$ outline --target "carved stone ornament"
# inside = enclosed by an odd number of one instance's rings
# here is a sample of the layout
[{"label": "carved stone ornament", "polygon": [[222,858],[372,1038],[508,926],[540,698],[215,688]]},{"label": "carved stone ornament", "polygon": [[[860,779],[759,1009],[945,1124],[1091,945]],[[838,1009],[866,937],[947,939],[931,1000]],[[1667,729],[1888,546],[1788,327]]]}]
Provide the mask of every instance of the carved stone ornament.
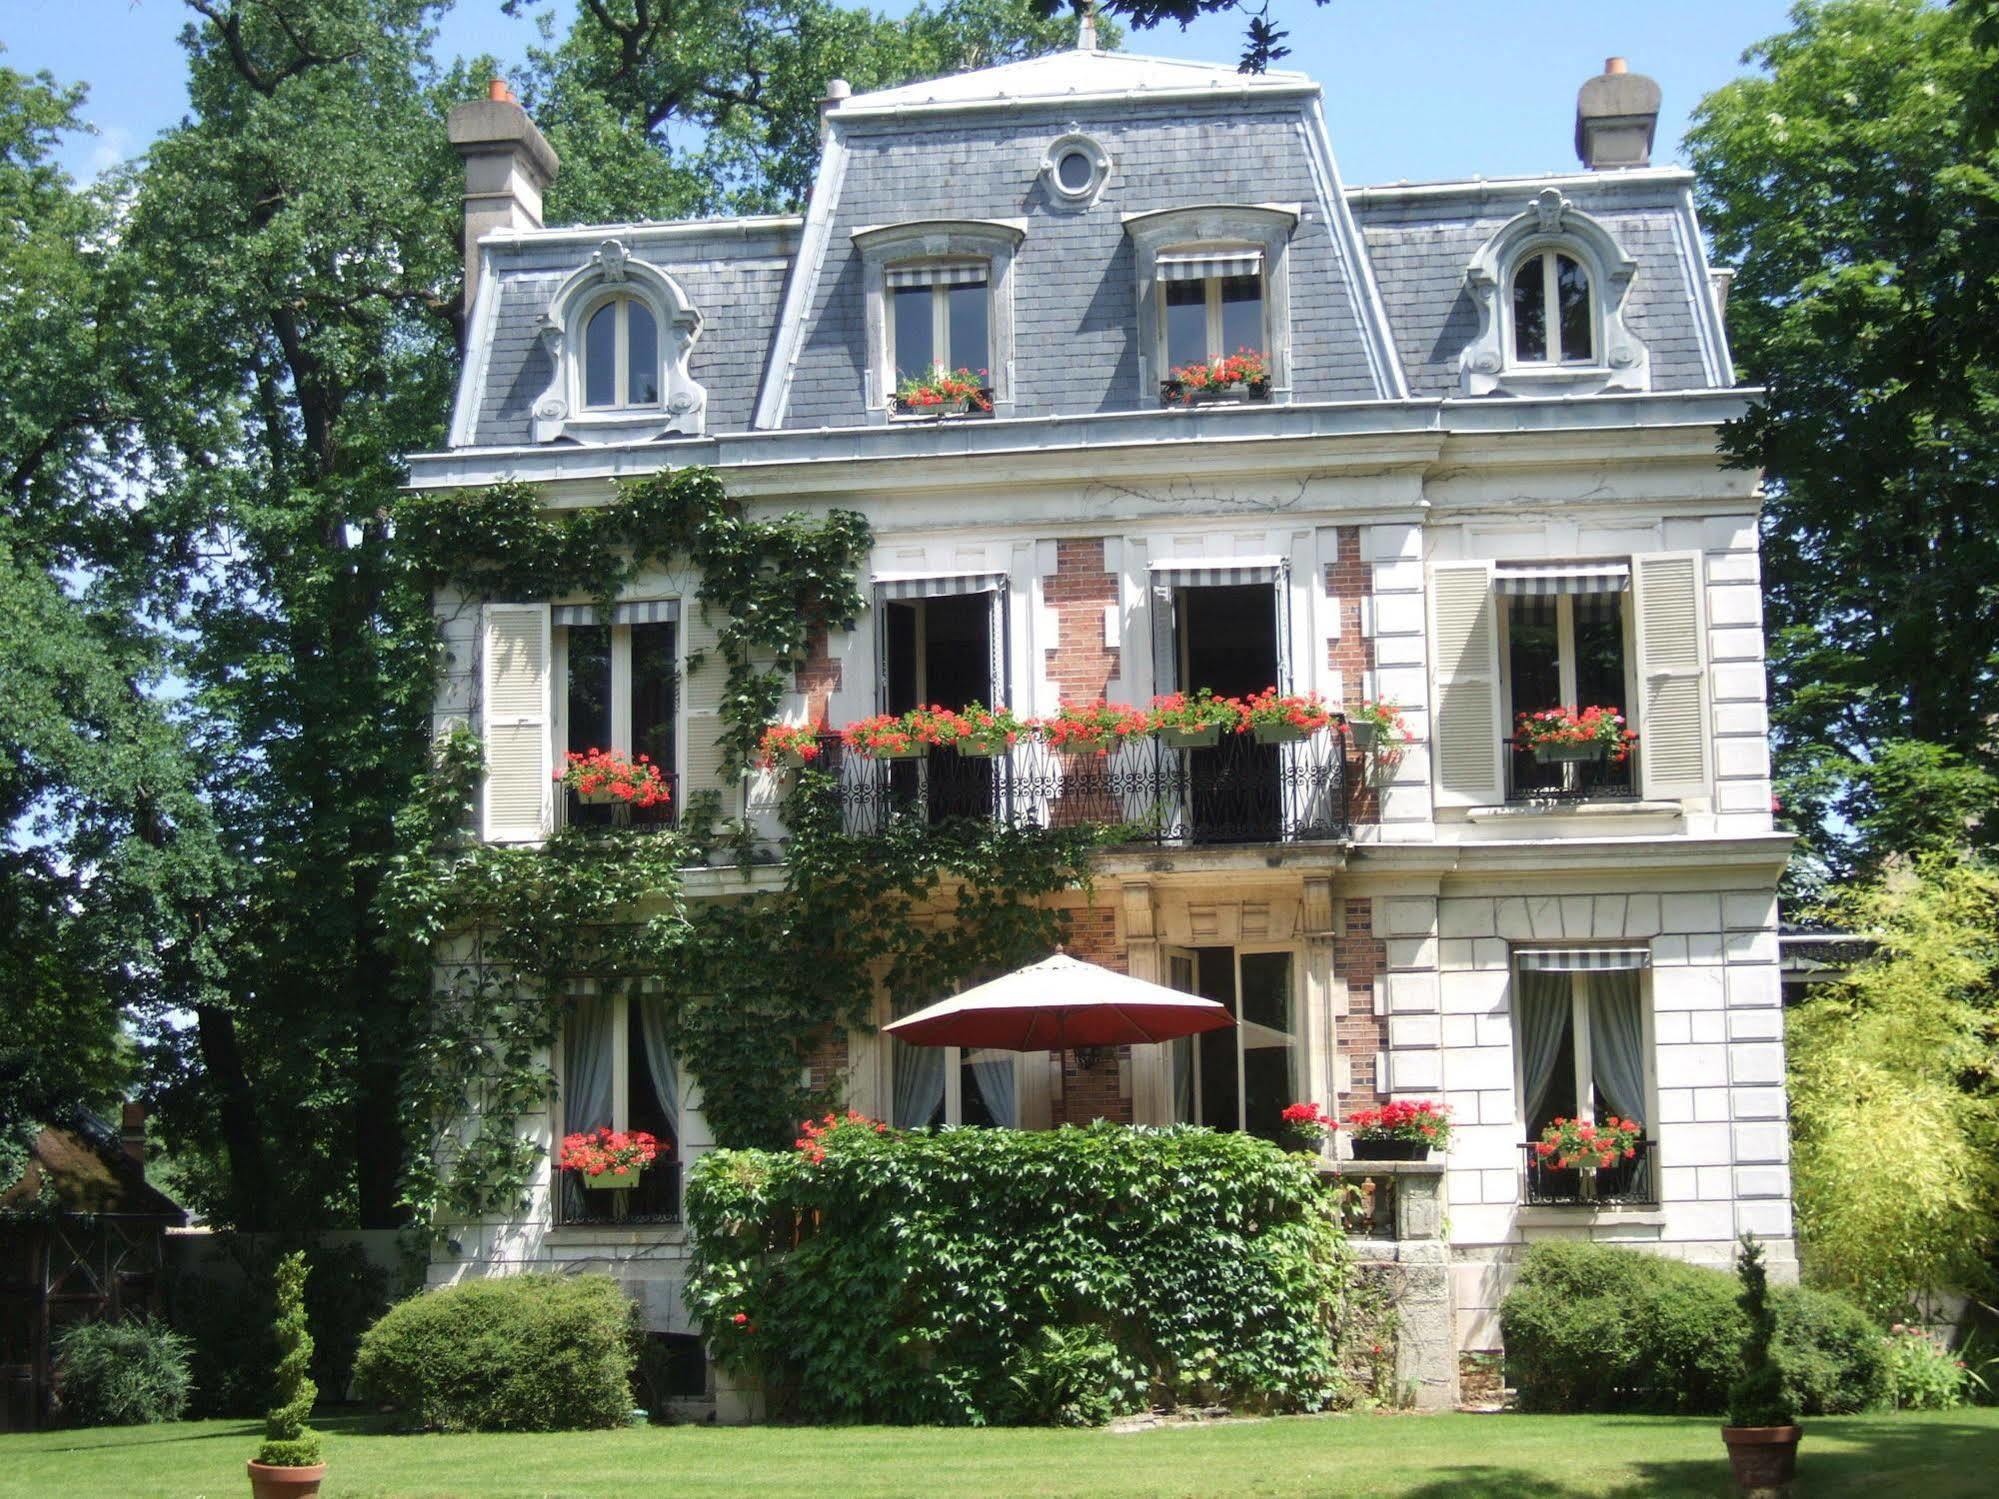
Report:
[{"label": "carved stone ornament", "polygon": [[1565,215],[1572,206],[1570,202],[1558,189],[1551,187],[1542,191],[1533,201],[1531,207],[1536,219],[1539,233],[1552,235],[1560,233],[1563,228]]},{"label": "carved stone ornament", "polygon": [[[535,329],[551,366],[551,379],[531,404],[533,441],[614,442],[644,441],[671,435],[701,436],[705,429],[707,391],[687,373],[688,358],[705,321],[679,284],[668,274],[633,254],[618,239],[608,239],[562,283]],[[585,408],[582,398],[582,341],[587,320],[607,286],[647,306],[661,330],[661,399],[655,404],[610,408]]]}]

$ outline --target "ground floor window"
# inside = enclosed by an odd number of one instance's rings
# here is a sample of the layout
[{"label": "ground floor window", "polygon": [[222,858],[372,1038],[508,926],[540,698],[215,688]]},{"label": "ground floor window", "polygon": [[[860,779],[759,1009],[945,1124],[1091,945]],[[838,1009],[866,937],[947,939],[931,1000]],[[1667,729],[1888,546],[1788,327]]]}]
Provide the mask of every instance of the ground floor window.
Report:
[{"label": "ground floor window", "polygon": [[1238,1022],[1234,1028],[1172,1042],[1169,1053],[1174,1120],[1279,1138],[1282,1109],[1303,1096],[1303,1056],[1298,1042],[1299,1012],[1293,954],[1287,950],[1249,950],[1233,947],[1201,947],[1166,951],[1168,986],[1203,995],[1227,1006]]},{"label": "ground floor window", "polygon": [[950,1125],[1017,1127],[1019,1085],[1014,1051],[913,1045],[892,1038],[892,1124],[904,1128]]},{"label": "ground floor window", "polygon": [[678,1217],[680,1138],[676,1063],[667,1041],[665,1003],[655,998],[593,995],[573,1000],[563,1028],[558,1136],[607,1128],[651,1132],[661,1143],[660,1155],[627,1193],[585,1189],[571,1172],[557,1172],[559,1222],[586,1222],[619,1217],[640,1220]]},{"label": "ground floor window", "polygon": [[[1529,950],[1517,952],[1513,1003],[1520,1113],[1525,1125],[1524,1143],[1530,1147],[1557,1118],[1595,1123],[1613,1115],[1651,1126],[1652,1042],[1645,1007],[1643,953],[1585,949],[1558,952]],[[1569,1196],[1650,1200],[1655,1180],[1648,1146],[1629,1163],[1592,1174],[1586,1183],[1579,1173],[1553,1170],[1529,1157],[1530,1191],[1537,1197],[1560,1201]]]}]

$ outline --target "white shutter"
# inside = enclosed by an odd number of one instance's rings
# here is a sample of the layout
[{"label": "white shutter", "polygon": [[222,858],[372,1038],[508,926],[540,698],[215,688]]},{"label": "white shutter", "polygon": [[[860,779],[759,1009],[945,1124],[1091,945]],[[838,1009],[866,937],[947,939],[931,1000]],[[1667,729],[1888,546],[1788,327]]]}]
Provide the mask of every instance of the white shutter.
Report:
[{"label": "white shutter", "polygon": [[484,837],[493,842],[537,841],[546,836],[552,799],[552,755],[550,745],[550,608],[543,604],[487,604],[483,611],[483,733],[486,767],[482,806]]},{"label": "white shutter", "polygon": [[1434,651],[1431,737],[1439,806],[1492,805],[1502,800],[1501,745],[1497,610],[1490,563],[1436,564],[1431,570],[1431,638]]},{"label": "white shutter", "polygon": [[702,659],[683,676],[686,732],[682,754],[683,807],[688,794],[711,790],[724,791],[722,814],[734,817],[740,810],[727,795],[738,783],[722,776],[720,737],[725,727],[719,711],[726,687],[728,668],[719,646],[719,632],[701,603],[692,600],[683,612],[686,660]]},{"label": "white shutter", "polygon": [[1638,757],[1643,794],[1649,798],[1669,800],[1709,795],[1706,698],[1703,654],[1702,565],[1698,552],[1637,556],[1633,561],[1633,606],[1636,628],[1640,704],[1634,729],[1640,735]]}]

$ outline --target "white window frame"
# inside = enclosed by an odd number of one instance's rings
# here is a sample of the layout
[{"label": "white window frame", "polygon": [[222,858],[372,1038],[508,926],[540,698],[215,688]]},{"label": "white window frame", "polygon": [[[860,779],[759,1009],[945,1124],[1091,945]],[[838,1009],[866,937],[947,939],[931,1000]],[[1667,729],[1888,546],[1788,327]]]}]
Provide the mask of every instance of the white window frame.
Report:
[{"label": "white window frame", "polygon": [[890,266],[935,259],[982,260],[986,263],[988,335],[987,382],[993,393],[993,416],[1000,419],[1012,414],[1014,398],[1013,266],[1027,231],[1027,220],[934,219],[856,227],[850,237],[861,266],[867,350],[862,398],[869,423],[887,425],[889,400],[896,388],[893,313],[885,275]]},{"label": "white window frame", "polygon": [[[563,281],[535,326],[552,370],[549,382],[531,404],[531,431],[536,444],[564,438],[580,441],[644,440],[669,434],[700,435],[705,431],[707,389],[688,375],[688,361],[705,319],[673,277],[630,253],[619,240],[608,239]],[[655,319],[659,396],[656,402],[585,407],[584,347],[590,316],[615,297],[629,297],[647,306]],[[621,316],[616,383],[621,393],[628,393],[625,355],[628,319]]]},{"label": "white window frame", "polygon": [[[1583,971],[1565,974],[1571,982],[1571,1010],[1573,1078],[1578,1122],[1596,1123],[1593,1098],[1595,1087],[1588,1014],[1592,973]],[[1657,1047],[1650,968],[1638,970],[1639,997],[1643,1039],[1645,1117],[1640,1120],[1647,1140],[1656,1139],[1658,1104]],[[1518,1008],[1515,1004],[1512,1025],[1513,1055],[1513,1085],[1518,1136],[1527,1143],[1531,1124],[1525,1092],[1524,1059],[1518,1028]],[[1511,975],[1516,995],[1522,972],[1515,965]]]},{"label": "white window frame", "polygon": [[[1236,352],[1221,346],[1223,321],[1221,291],[1222,276],[1201,277],[1205,298],[1206,330],[1205,334],[1206,360],[1211,362]],[[1158,345],[1156,355],[1159,368],[1164,372],[1173,368],[1168,345],[1168,320],[1167,287],[1175,283],[1156,281]],[[1257,350],[1269,360],[1271,298],[1267,271],[1259,270],[1256,278],[1259,284],[1260,337]]]},{"label": "white window frame", "polygon": [[[632,624],[610,624],[611,743],[600,748],[633,754],[631,702],[632,676]],[[554,766],[560,769],[566,751],[589,746],[572,746],[569,740],[568,706],[569,668],[569,631],[577,626],[562,625],[552,628],[550,712]],[[660,767],[663,773],[673,778],[676,788],[685,788],[686,780],[682,767],[687,741],[686,661],[687,649],[686,612],[683,600],[682,621],[674,624],[674,765]],[[555,796],[557,823],[565,816],[567,796]]]},{"label": "white window frame", "polygon": [[[579,398],[580,408],[589,413],[659,410],[663,404],[665,386],[661,323],[658,310],[650,300],[627,291],[618,291],[592,301],[582,319],[578,367]],[[613,381],[615,398],[611,403],[594,405],[587,403],[587,374],[591,323],[605,307],[616,307],[613,341],[614,350]],[[655,349],[655,382],[660,395],[651,401],[635,401],[630,398],[629,322],[631,309],[636,305],[653,318]]]},{"label": "white window frame", "polygon": [[[1558,689],[1562,704],[1580,707],[1574,605],[1577,594],[1553,595],[1557,610],[1557,661]],[[1499,665],[1505,737],[1511,739],[1519,710],[1514,700],[1511,653],[1511,637],[1516,599],[1502,595],[1499,599]],[[1618,704],[1630,725],[1636,725],[1635,697],[1637,688],[1635,623],[1632,608],[1632,594],[1629,588],[1617,591],[1623,647],[1624,702]]]},{"label": "white window frame", "polygon": [[[1596,274],[1589,256],[1572,242],[1549,240],[1532,242],[1515,257],[1504,294],[1505,344],[1511,364],[1522,369],[1598,369],[1598,353],[1603,341]],[[1561,344],[1558,258],[1566,258],[1578,267],[1586,282],[1589,350],[1583,358],[1549,357],[1550,351],[1559,351]],[[1544,339],[1541,359],[1522,359],[1518,352],[1518,332],[1515,313],[1516,295],[1522,273],[1537,256],[1540,264]]]},{"label": "white window frame", "polygon": [[[933,350],[945,350],[945,358],[932,361],[948,372],[967,365],[949,350],[950,337],[949,295],[956,287],[944,284],[928,286],[931,302],[931,345]],[[929,371],[902,370],[895,344],[896,320],[893,309],[902,289],[886,289],[894,295],[887,295],[886,337],[888,342],[888,364],[891,377],[920,376]],[[990,383],[993,379],[990,363],[995,336],[991,266],[988,262],[985,281],[981,289],[985,294],[987,362],[985,379]]]},{"label": "white window frame", "polygon": [[[1242,994],[1242,958],[1251,955],[1280,952],[1289,958],[1292,1020],[1302,1023],[1307,996],[1304,985],[1302,949],[1295,943],[1231,944],[1238,1021]],[[1233,1132],[1246,1132],[1246,1062],[1240,1022],[1224,1031],[1212,1031],[1190,1038],[1195,1047],[1226,1035],[1234,1046],[1238,1115]],[[1177,1080],[1173,1074],[1175,1055],[1170,1045],[1165,1048],[1167,1114],[1170,1122],[1197,1122],[1202,1118],[1200,1066],[1194,1067],[1189,1096],[1192,1121],[1181,1121],[1176,1118]],[[1176,945],[1161,946],[1160,959],[1163,970],[1170,973],[1170,964],[1176,957],[1193,960],[1195,981],[1198,986],[1200,954],[1196,947]],[[1304,1055],[1305,1035],[1302,1029],[1290,1031],[1298,1060],[1299,1092],[1309,1087],[1309,1059]]]}]

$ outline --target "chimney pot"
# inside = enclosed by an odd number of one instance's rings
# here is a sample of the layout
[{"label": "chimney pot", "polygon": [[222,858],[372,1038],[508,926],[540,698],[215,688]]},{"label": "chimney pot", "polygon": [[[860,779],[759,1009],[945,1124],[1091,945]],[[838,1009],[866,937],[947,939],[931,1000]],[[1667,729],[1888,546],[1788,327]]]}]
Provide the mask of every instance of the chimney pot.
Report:
[{"label": "chimney pot", "polygon": [[447,136],[464,161],[463,227],[464,293],[461,312],[468,317],[478,288],[481,236],[494,230],[541,228],[543,194],[556,177],[559,159],[502,79],[491,80],[486,97],[454,105],[447,117]]},{"label": "chimney pot", "polygon": [[509,86],[505,80],[497,77],[489,81],[487,99],[496,102],[508,103],[517,102]]},{"label": "chimney pot", "polygon": [[1584,166],[1594,171],[1649,166],[1662,94],[1655,80],[1629,71],[1625,58],[1607,57],[1604,73],[1583,83],[1576,100],[1575,149]]}]

